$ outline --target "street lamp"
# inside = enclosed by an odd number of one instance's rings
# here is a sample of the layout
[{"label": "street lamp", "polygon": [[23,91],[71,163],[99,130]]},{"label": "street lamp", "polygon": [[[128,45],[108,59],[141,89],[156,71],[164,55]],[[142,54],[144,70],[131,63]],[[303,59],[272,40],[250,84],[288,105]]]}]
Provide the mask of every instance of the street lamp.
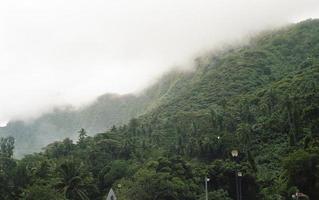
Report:
[{"label": "street lamp", "polygon": [[207,183],[211,180],[209,178],[205,177],[205,196],[206,194],[205,199],[208,200],[208,194]]},{"label": "street lamp", "polygon": [[[237,200],[241,200],[241,185],[239,184],[239,180],[242,176],[242,172],[238,172],[236,168],[235,172],[236,188],[236,194]],[[239,154],[238,150],[235,149],[231,151],[231,154],[234,159],[236,162],[237,164],[237,159]]]}]

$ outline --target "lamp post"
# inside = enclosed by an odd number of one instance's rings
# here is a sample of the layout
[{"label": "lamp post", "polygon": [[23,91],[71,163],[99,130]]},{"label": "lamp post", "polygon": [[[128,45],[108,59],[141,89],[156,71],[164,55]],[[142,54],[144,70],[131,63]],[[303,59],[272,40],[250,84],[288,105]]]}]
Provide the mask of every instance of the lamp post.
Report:
[{"label": "lamp post", "polygon": [[242,172],[237,172],[238,181],[238,185],[239,193],[238,191],[239,195],[239,200],[242,200],[242,193],[241,184],[242,176],[243,176]]},{"label": "lamp post", "polygon": [[[239,174],[241,178],[242,174],[241,172],[237,172],[237,168],[235,171],[236,188],[236,196],[237,200],[241,200],[241,192],[239,186]],[[235,149],[231,151],[231,154],[234,159],[236,162],[237,163],[238,154],[239,154],[238,150]]]},{"label": "lamp post", "polygon": [[205,177],[205,199],[208,200],[208,190],[207,185],[210,180],[209,178]]}]

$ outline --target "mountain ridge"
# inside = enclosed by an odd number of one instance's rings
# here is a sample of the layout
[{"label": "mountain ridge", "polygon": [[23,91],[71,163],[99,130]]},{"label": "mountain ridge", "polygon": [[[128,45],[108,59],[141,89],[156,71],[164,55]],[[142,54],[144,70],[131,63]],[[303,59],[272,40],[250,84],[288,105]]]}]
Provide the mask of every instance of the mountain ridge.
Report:
[{"label": "mountain ridge", "polygon": [[[155,110],[159,115],[165,106],[165,111],[173,106],[181,108],[184,106],[186,110],[203,109],[209,104],[213,102],[218,103],[225,100],[232,95],[229,91],[235,91],[233,87],[249,90],[248,88],[271,83],[270,76],[270,72],[274,80],[291,70],[295,64],[292,58],[285,59],[285,53],[273,48],[277,45],[283,48],[291,44],[290,51],[294,50],[293,46],[293,42],[298,39],[302,38],[305,33],[301,31],[310,24],[316,23],[318,20],[309,20],[296,25],[299,31],[295,32],[291,31],[297,29],[292,25],[288,26],[273,32],[267,32],[260,34],[251,40],[248,44],[228,49],[202,57],[197,58],[196,63],[196,69],[191,71],[173,70],[165,74],[155,83],[147,88],[138,95],[130,94],[125,95],[107,94],[98,97],[96,101],[86,107],[79,110],[61,109],[57,109],[51,113],[45,114],[28,125],[22,121],[13,122],[9,122],[8,126],[0,129],[0,135],[5,136],[11,135],[16,137],[17,145],[22,146],[25,139],[30,140],[34,137],[34,143],[41,144],[38,148],[34,148],[30,144],[28,148],[33,148],[29,153],[39,150],[50,142],[68,137],[75,139],[80,128],[85,128],[89,134],[92,134],[105,131],[115,125],[119,125],[127,123],[129,119],[149,113]],[[286,66],[292,65],[284,73],[281,65],[280,70],[276,70],[282,63]],[[245,86],[240,83],[232,84],[228,84],[227,81],[233,82],[237,80],[245,80]],[[237,72],[240,71],[247,71],[248,77],[236,77],[236,74],[246,74]],[[189,103],[182,106],[177,104],[184,99],[188,99]],[[288,41],[282,38],[283,33],[288,34],[290,39]],[[230,70],[227,77],[221,76],[226,70]],[[51,138],[53,139],[42,142],[41,138]],[[202,98],[198,98],[198,91],[203,93]],[[307,46],[307,41],[302,41],[303,46]],[[268,47],[269,43],[275,44],[274,46]],[[208,87],[201,83],[209,83]],[[23,139],[19,139],[22,135],[26,135]],[[228,88],[221,87],[225,84]],[[303,59],[308,60],[305,55]],[[26,152],[27,146],[23,148]],[[258,65],[258,69],[253,67]],[[209,96],[210,92],[214,96]],[[295,54],[293,51],[289,54]]]},{"label": "mountain ridge", "polygon": [[[235,180],[241,180],[243,199],[252,200],[291,199],[291,195],[301,192],[313,199],[319,199],[319,180],[318,176],[319,156],[319,20],[308,20],[297,24],[288,26],[274,32],[268,32],[253,39],[250,44],[229,49],[222,53],[197,59],[196,70],[185,72],[175,71],[164,76],[159,82],[148,88],[146,100],[134,108],[143,110],[140,115],[132,118],[126,123],[115,125],[110,129],[92,136],[86,134],[86,130],[81,130],[76,143],[67,138],[50,144],[41,152],[26,156],[20,160],[11,159],[13,149],[11,137],[0,141],[3,147],[0,157],[14,164],[2,171],[8,176],[0,177],[0,196],[19,195],[31,199],[35,196],[57,195],[58,186],[72,188],[66,192],[59,194],[59,199],[103,199],[111,187],[119,198],[129,200],[141,199],[146,200],[166,200],[181,199],[186,200],[205,199],[203,188],[204,178],[208,177],[212,180],[208,183],[209,197],[217,200],[236,199],[238,194]],[[238,150],[237,158],[232,156],[232,150]]]}]

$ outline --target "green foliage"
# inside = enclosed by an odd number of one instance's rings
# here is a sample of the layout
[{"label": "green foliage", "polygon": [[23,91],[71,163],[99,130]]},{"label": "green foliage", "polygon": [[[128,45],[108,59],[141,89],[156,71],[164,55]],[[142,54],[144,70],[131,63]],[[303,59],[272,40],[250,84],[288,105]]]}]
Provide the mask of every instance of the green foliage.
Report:
[{"label": "green foliage", "polygon": [[319,149],[315,149],[308,152],[304,150],[300,149],[290,154],[285,160],[284,164],[285,174],[288,179],[287,182],[287,188],[295,186],[301,191],[309,195],[310,199],[319,199],[318,189],[319,191]]},{"label": "green foliage", "polygon": [[16,141],[17,147],[15,151],[15,155],[20,158],[24,155],[39,151],[44,147],[53,141],[62,140],[66,137],[74,139],[76,138],[79,128],[82,127],[86,129],[86,133],[89,135],[105,131],[115,125],[126,123],[133,117],[143,113],[145,111],[145,107],[150,104],[151,100],[148,94],[139,96],[133,95],[124,95],[106,94],[101,96],[93,103],[80,109],[76,109],[72,107],[58,108],[52,112],[45,114],[39,118],[27,123],[20,121],[12,121],[5,127],[0,127],[0,136],[13,136]]},{"label": "green foliage", "polygon": [[[208,193],[208,199],[211,200],[232,200],[229,196],[227,192],[221,189],[217,190],[216,190]],[[201,195],[203,196],[199,199],[201,200],[205,200],[205,195]]]},{"label": "green foliage", "polygon": [[154,162],[148,163],[146,168],[143,168],[137,171],[132,178],[128,180],[124,179],[121,182],[124,187],[119,191],[120,194],[123,199],[146,199],[157,199],[161,200],[174,199],[195,199],[198,194],[200,190],[195,180],[194,173],[191,168],[190,165],[180,158],[174,158],[168,159],[163,157]]},{"label": "green foliage", "polygon": [[0,138],[0,156],[3,157],[11,158],[13,154],[14,144],[14,138],[12,137],[8,137],[6,138]]},{"label": "green foliage", "polygon": [[29,200],[49,200],[47,199],[54,200],[66,200],[62,194],[61,193],[57,193],[53,188],[47,185],[45,185],[38,183],[40,184],[34,184],[28,188],[24,191],[24,197],[22,197],[22,199]]},{"label": "green foliage", "polygon": [[[89,137],[84,129],[79,130],[79,140],[75,143],[69,138],[48,145],[43,152],[27,156],[20,160],[12,159],[14,143],[12,138],[0,139],[0,199],[40,198],[46,193],[48,198],[83,199],[103,199],[111,187],[119,198],[128,200],[141,199],[145,200],[152,199],[165,200],[176,199],[191,200],[204,198],[204,177],[209,176],[208,189],[210,199],[236,199],[236,171],[242,172],[243,176],[239,178],[242,188],[242,195],[244,200],[273,199],[288,199],[297,191],[305,193],[312,199],[319,199],[319,168],[319,84],[319,20],[310,20],[272,32],[262,34],[252,40],[249,45],[229,49],[196,59],[197,69],[191,72],[174,71],[165,75],[162,79],[144,92],[141,97],[134,97],[130,100],[112,99],[108,103],[99,99],[98,104],[86,109],[94,111],[67,114],[60,111],[56,113],[59,117],[48,115],[43,118],[53,120],[57,126],[66,123],[65,118],[75,121],[72,127],[86,127],[95,120],[102,120],[105,128],[115,125],[108,131]],[[9,124],[9,130],[27,130],[25,134],[26,138],[33,129],[35,134],[42,123],[38,121],[36,125],[30,127],[19,123]],[[113,105],[122,111],[112,110],[113,120],[104,112],[96,114],[103,107],[110,109]],[[233,148],[239,150],[238,158],[234,160],[230,153]],[[83,116],[83,124],[78,123],[79,115]],[[131,113],[143,113],[138,119]],[[128,124],[118,125],[120,120],[126,121]],[[60,193],[53,198],[53,192]],[[126,107],[130,114],[124,113]]]}]

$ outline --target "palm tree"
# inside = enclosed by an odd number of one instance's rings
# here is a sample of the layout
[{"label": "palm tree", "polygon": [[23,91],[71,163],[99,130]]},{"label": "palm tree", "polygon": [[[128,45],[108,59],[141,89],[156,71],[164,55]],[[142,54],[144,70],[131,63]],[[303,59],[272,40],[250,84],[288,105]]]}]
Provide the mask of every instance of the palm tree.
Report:
[{"label": "palm tree", "polygon": [[89,200],[89,198],[87,195],[85,188],[85,184],[83,183],[83,179],[81,176],[80,169],[79,165],[72,161],[67,161],[60,165],[60,166],[58,170],[60,174],[61,178],[59,183],[56,184],[56,187],[63,192],[66,198],[72,200]]}]

